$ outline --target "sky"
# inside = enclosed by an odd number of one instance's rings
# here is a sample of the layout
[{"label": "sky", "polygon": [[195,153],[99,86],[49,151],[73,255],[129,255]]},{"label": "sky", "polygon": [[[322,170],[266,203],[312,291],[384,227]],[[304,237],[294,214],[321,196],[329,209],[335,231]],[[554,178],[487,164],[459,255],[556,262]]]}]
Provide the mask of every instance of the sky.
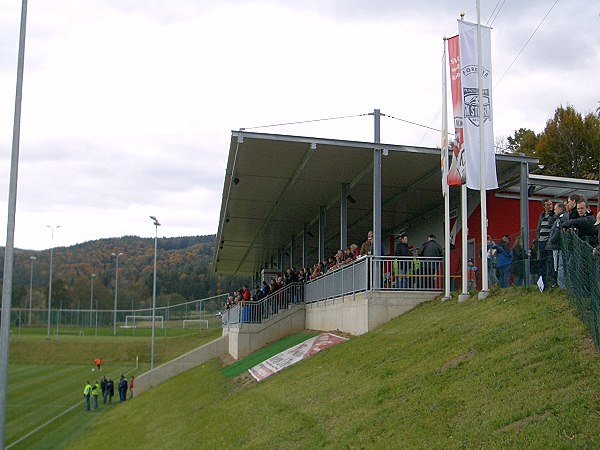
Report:
[{"label": "sky", "polygon": [[[360,115],[381,109],[381,139],[383,143],[440,147],[440,134],[404,120],[439,129],[441,122],[441,80],[443,37],[457,34],[457,20],[462,11],[468,21],[477,22],[476,0],[348,0],[344,1],[312,0],[207,1],[201,0],[28,0],[28,6],[15,235],[15,248],[38,250],[125,235],[155,237],[152,214],[161,222],[158,237],[216,234],[231,131],[243,128],[252,131],[365,141],[373,140],[373,117]],[[492,25],[493,102],[495,138],[507,137],[523,126],[540,133],[559,105],[570,105],[585,114],[600,106],[600,4],[591,0],[481,0],[481,23]],[[6,244],[9,186],[21,0],[0,1],[0,247]],[[341,119],[283,126],[254,128],[267,125],[349,116]],[[61,226],[53,235],[49,227]]]}]

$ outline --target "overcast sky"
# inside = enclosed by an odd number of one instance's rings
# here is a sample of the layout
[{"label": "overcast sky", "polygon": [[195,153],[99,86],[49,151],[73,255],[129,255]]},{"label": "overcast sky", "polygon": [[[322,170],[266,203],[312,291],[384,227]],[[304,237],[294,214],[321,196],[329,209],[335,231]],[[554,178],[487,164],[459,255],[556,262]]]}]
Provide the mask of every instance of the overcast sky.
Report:
[{"label": "overcast sky", "polygon": [[[29,0],[28,14],[15,242],[16,248],[47,249],[52,245],[48,225],[62,225],[54,237],[54,245],[63,246],[101,238],[135,235],[153,238],[155,229],[148,215],[155,215],[162,222],[158,236],[216,234],[231,130],[278,123],[362,114],[380,107],[382,114],[440,128],[442,37],[456,34],[459,13],[466,12],[466,20],[477,22],[475,0],[404,1],[374,0],[243,1],[157,0]],[[541,132],[557,106],[569,104],[584,113],[595,110],[600,99],[600,5],[594,0],[559,1],[504,78],[496,85],[556,0],[481,0],[483,25],[493,18],[492,42],[495,136],[510,136],[522,126]],[[7,209],[21,0],[0,1],[0,247],[6,244]],[[373,139],[372,116],[332,121],[252,130],[257,131],[368,141]],[[382,119],[381,138],[386,143],[439,147],[440,134],[387,117]]]}]

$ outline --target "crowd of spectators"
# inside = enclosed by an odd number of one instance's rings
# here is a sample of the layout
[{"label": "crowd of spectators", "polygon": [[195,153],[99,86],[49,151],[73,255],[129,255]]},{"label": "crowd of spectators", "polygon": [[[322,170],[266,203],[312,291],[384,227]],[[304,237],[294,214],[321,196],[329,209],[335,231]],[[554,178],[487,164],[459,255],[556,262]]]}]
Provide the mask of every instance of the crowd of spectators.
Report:
[{"label": "crowd of spectators", "polygon": [[536,232],[536,236],[529,249],[525,250],[521,236],[516,237],[514,244],[510,247],[511,237],[506,234],[497,244],[488,235],[488,243],[487,250],[489,285],[497,284],[501,287],[510,287],[511,274],[513,279],[513,285],[523,285],[525,276],[526,259],[530,259],[530,272],[535,282],[541,278],[540,286],[546,289],[557,286],[563,290],[565,286],[564,263],[564,249],[561,244],[561,235],[565,233],[573,233],[590,246],[590,252],[596,255],[600,254],[600,212],[596,215],[591,211],[588,200],[577,194],[570,194],[566,201],[554,203],[553,199],[546,199],[542,201],[543,210],[539,217]]},{"label": "crowd of spectators", "polygon": [[[270,282],[264,281],[252,290],[245,284],[226,299],[225,309],[229,309],[242,301],[258,301],[292,283],[311,281],[331,271],[339,269],[353,262],[362,257],[372,253],[373,232],[369,231],[366,239],[360,247],[356,244],[351,244],[345,249],[338,250],[335,254],[325,258],[320,262],[315,263],[311,268],[306,267],[298,269],[289,268],[280,276],[272,278]],[[422,265],[418,260],[418,256],[433,257],[441,257],[443,253],[441,246],[437,243],[435,235],[431,234],[421,246],[417,247],[408,245],[408,237],[405,233],[401,235],[392,255],[408,258],[393,262],[393,287],[398,288],[424,287],[434,282],[427,279],[436,276],[437,267]],[[418,282],[414,280],[426,280]]]}]

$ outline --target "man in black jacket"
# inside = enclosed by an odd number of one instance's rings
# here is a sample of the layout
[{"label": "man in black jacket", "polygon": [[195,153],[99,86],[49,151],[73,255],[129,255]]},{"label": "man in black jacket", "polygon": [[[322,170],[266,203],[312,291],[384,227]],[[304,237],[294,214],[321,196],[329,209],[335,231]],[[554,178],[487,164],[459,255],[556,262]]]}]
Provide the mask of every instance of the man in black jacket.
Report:
[{"label": "man in black jacket", "polygon": [[[423,243],[419,252],[419,255],[425,257],[434,257],[438,258],[443,256],[442,246],[436,241],[436,237],[434,234],[430,234],[427,241]],[[441,264],[437,261],[426,260],[422,262],[422,272],[424,275],[425,286],[428,290],[435,286],[434,280]]]},{"label": "man in black jacket", "polygon": [[395,285],[396,288],[404,288],[408,287],[408,281],[407,276],[408,270],[412,262],[410,258],[411,254],[410,249],[408,245],[408,236],[405,234],[401,234],[399,237],[400,240],[396,246],[394,251],[395,256],[404,257],[400,260],[396,262],[397,266],[397,271],[395,266],[394,271],[396,276]]},{"label": "man in black jacket", "polygon": [[594,225],[595,222],[593,213],[589,210],[589,206],[587,200],[581,200],[577,205],[577,209],[578,217],[568,220],[562,224],[562,228],[573,228],[578,237],[586,242],[593,247],[598,246],[597,231]]}]

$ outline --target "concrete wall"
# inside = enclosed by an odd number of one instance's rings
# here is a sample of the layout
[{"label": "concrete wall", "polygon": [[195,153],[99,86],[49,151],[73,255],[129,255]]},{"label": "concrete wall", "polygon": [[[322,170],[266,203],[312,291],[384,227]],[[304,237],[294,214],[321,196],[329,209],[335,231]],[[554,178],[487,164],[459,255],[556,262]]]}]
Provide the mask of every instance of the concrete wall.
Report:
[{"label": "concrete wall", "polygon": [[134,385],[134,390],[136,396],[158,385],[167,380],[188,370],[198,366],[209,360],[226,354],[228,350],[229,340],[228,336],[223,336],[185,354],[167,363],[157,367],[136,377]]},{"label": "concrete wall", "polygon": [[431,300],[440,293],[420,292],[401,292],[371,291],[368,292],[319,301],[305,305],[306,315],[306,328],[326,331],[333,330],[338,330],[357,335],[361,335],[373,330],[379,326],[408,311],[423,302]]},{"label": "concrete wall", "polygon": [[305,313],[303,304],[299,304],[291,307],[285,310],[281,310],[278,314],[261,324],[251,324],[245,323],[229,325],[224,329],[223,333],[229,335],[229,352],[232,357],[236,359],[240,359],[257,350],[269,343],[277,340],[291,333],[305,329]]}]

